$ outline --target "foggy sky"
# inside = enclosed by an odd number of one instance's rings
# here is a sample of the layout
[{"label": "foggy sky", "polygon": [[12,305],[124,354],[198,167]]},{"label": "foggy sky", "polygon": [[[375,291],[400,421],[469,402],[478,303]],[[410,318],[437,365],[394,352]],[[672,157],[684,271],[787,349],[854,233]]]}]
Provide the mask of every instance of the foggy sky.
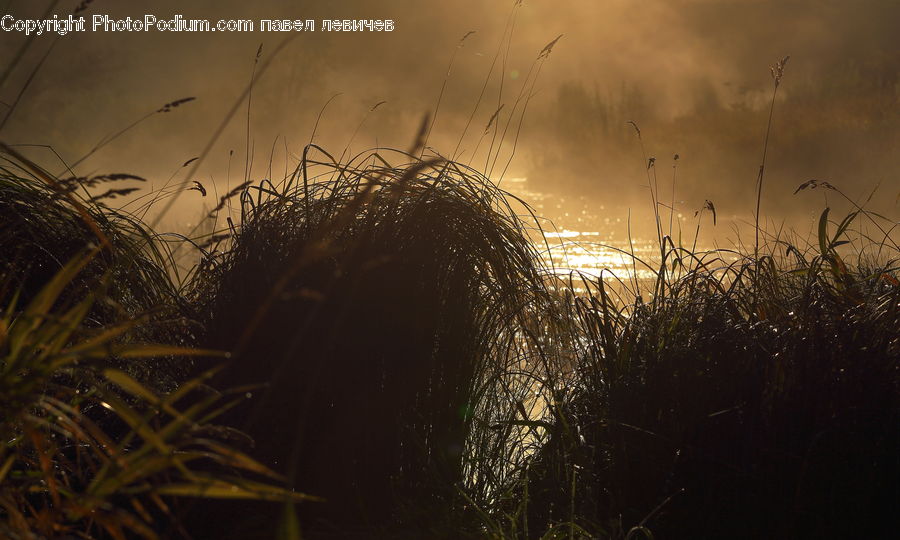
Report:
[{"label": "foggy sky", "polygon": [[[477,100],[499,46],[501,54],[461,148],[465,162],[499,104],[502,127],[539,52],[551,39],[564,34],[544,63],[529,102],[515,158],[506,176],[527,177],[532,189],[585,196],[616,213],[633,206],[647,211],[646,163],[629,120],[640,126],[647,155],[656,157],[661,189],[668,189],[673,154],[678,154],[678,209],[688,214],[711,198],[724,216],[749,216],[772,87],[768,67],[786,54],[791,56],[776,105],[764,205],[773,218],[807,214],[823,206],[820,194],[791,195],[798,184],[811,178],[827,179],[857,198],[880,183],[875,209],[896,214],[900,182],[897,176],[900,45],[900,2],[889,0],[531,0],[514,9],[514,1],[350,0],[308,1],[273,0],[127,1],[95,0],[87,14],[225,19],[300,18],[394,19],[394,33],[330,34],[323,32],[296,35],[254,85],[251,125],[255,179],[264,176],[274,144],[274,163],[283,163],[285,143],[295,155],[309,139],[316,117],[329,98],[339,93],[322,115],[315,141],[339,153],[372,104],[387,101],[369,116],[353,143],[355,151],[378,145],[407,148],[424,113],[433,111],[453,53],[457,52],[428,145],[447,156],[453,151]],[[88,33],[39,37],[0,94],[0,99],[11,104],[31,71],[55,39],[54,48],[0,135],[8,143],[49,144],[70,163],[90,150],[99,140],[174,99],[195,95],[198,101],[152,117],[81,164],[77,173],[123,171],[145,176],[160,186],[185,160],[197,156],[248,82],[259,43],[264,63],[285,36],[274,33]],[[242,175],[246,142],[246,110],[242,107],[198,174],[223,187]],[[37,17],[51,2],[11,0],[5,11],[17,17]],[[0,45],[4,66],[25,38],[21,34],[2,33]],[[34,147],[27,153],[54,170],[52,154]],[[54,12],[67,15],[78,2],[62,0]],[[483,142],[472,165],[482,166],[489,142]],[[512,39],[503,38],[512,13]],[[504,165],[512,135],[498,160]],[[458,48],[462,35],[475,30]]]}]

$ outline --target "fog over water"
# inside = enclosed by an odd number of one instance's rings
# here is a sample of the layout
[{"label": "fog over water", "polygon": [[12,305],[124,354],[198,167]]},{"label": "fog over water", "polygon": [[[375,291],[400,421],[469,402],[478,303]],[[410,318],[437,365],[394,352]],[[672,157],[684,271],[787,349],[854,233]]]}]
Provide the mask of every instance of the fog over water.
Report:
[{"label": "fog over water", "polygon": [[[655,238],[645,156],[656,158],[654,171],[662,202],[670,206],[674,158],[678,153],[673,234],[681,223],[685,239],[693,239],[696,211],[709,199],[718,210],[717,226],[703,222],[704,246],[736,239],[735,225],[752,221],[755,187],[772,88],[769,66],[786,55],[791,56],[775,105],[762,212],[769,227],[795,227],[801,235],[825,205],[848,208],[825,190],[793,193],[798,185],[812,178],[826,180],[861,201],[878,186],[870,208],[891,216],[898,214],[898,166],[900,94],[900,3],[893,0],[549,0],[511,1],[336,0],[315,2],[214,0],[152,2],[95,0],[86,14],[218,19],[394,19],[397,30],[389,33],[301,33],[272,58],[285,35],[277,33],[89,32],[37,37],[0,92],[2,102],[11,104],[44,54],[53,47],[0,134],[5,143],[49,145],[70,164],[88,152],[100,141],[170,101],[190,96],[198,99],[166,114],[153,115],[82,162],[76,173],[127,172],[147,177],[155,188],[184,171],[181,164],[199,154],[248,83],[259,44],[263,45],[259,66],[272,59],[254,86],[249,128],[253,179],[278,175],[307,142],[321,112],[314,141],[339,155],[358,127],[350,149],[357,151],[376,146],[408,147],[424,114],[441,100],[428,145],[439,153],[456,157],[499,180],[519,131],[518,141],[501,186],[522,194],[553,222],[561,237],[625,245],[630,211],[633,236],[642,243]],[[242,181],[247,155],[247,104],[243,104],[199,170],[197,179],[224,191]],[[61,17],[76,8],[77,1],[10,0],[4,11],[18,18],[39,16],[51,5]],[[178,228],[202,215],[204,202],[192,191],[184,196],[163,225]],[[2,32],[0,44],[5,64],[26,39],[21,33]],[[50,151],[34,146],[25,152],[54,171],[62,167]],[[505,125],[509,129],[493,168],[486,152],[497,149]],[[541,49],[561,34],[546,61],[534,62]],[[527,109],[519,132],[524,101],[515,102],[526,83]],[[493,130],[482,138],[488,121],[501,105]],[[669,208],[660,207],[668,230]],[[454,64],[441,95],[451,56]],[[641,127],[640,142],[629,120]]]}]

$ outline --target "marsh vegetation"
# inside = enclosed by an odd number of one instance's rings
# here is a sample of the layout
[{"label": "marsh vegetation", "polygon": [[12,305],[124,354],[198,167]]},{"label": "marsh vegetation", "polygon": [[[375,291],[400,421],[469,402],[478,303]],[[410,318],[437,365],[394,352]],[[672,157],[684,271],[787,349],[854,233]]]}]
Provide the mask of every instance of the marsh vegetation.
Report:
[{"label": "marsh vegetation", "polygon": [[[144,180],[131,174],[57,175],[7,145],[0,150],[0,533],[11,538],[521,538],[886,537],[897,528],[900,469],[900,292],[897,220],[874,212],[825,180],[800,183],[794,197],[824,189],[847,210],[841,216],[824,207],[809,238],[770,229],[762,217],[768,130],[757,180],[752,246],[699,250],[696,239],[718,219],[713,201],[698,209],[696,230],[682,236],[672,222],[676,195],[661,191],[653,156],[643,155],[657,248],[649,259],[631,252],[632,277],[564,272],[549,261],[546,225],[528,204],[490,179],[507,171],[536,78],[555,41],[539,53],[503,128],[492,114],[481,137],[490,148],[482,169],[426,147],[433,123],[426,119],[411,148],[335,154],[310,142],[280,177],[251,178],[249,158],[244,182],[219,196],[198,180],[147,194],[150,207],[168,205],[185,192],[214,204],[192,234],[159,233],[143,216],[115,204]],[[780,86],[787,58],[773,67],[774,92]],[[636,148],[647,137],[631,122]],[[177,100],[156,111],[164,112],[189,101]]]}]

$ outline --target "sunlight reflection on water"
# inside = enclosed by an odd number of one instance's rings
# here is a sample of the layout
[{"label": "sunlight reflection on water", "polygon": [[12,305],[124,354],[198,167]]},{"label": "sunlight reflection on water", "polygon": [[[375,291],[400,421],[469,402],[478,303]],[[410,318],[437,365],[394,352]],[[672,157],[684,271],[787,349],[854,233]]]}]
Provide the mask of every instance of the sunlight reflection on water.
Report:
[{"label": "sunlight reflection on water", "polygon": [[606,215],[606,205],[597,204],[583,196],[573,199],[531,189],[525,177],[503,179],[501,186],[530,205],[540,220],[540,226],[543,230],[543,238],[535,232],[534,239],[535,245],[556,274],[564,276],[574,271],[596,278],[630,280],[636,276],[638,280],[654,279],[656,273],[639,261],[651,262],[658,254],[659,246],[644,239],[627,237],[627,217]]}]

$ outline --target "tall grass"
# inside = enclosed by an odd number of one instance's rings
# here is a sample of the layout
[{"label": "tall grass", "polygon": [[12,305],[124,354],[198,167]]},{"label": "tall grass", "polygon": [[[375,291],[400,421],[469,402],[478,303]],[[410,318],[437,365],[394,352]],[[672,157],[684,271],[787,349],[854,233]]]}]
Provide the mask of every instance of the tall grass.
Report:
[{"label": "tall grass", "polygon": [[608,300],[603,282],[593,283],[595,293],[575,300],[572,313],[585,336],[575,383],[559,408],[571,429],[541,450],[531,469],[532,525],[540,518],[543,530],[556,522],[573,522],[595,534],[622,531],[622,525],[646,527],[664,537],[817,537],[886,536],[896,525],[888,510],[897,499],[898,397],[900,294],[893,261],[885,261],[886,267],[852,267],[838,261],[832,247],[822,253],[798,255],[795,263],[770,257],[726,265],[718,261],[704,261],[666,288],[664,298],[631,306],[628,315]]},{"label": "tall grass", "polygon": [[[95,302],[85,316],[87,324],[100,326],[142,317],[143,323],[133,330],[144,339],[185,345],[192,330],[186,317],[190,310],[181,295],[177,276],[171,274],[172,262],[166,244],[136,218],[108,207],[116,198],[130,193],[143,183],[143,179],[129,174],[111,174],[82,177],[57,178],[10,149],[0,168],[0,251],[4,252],[2,291],[5,296],[18,295],[21,305],[33,299],[63,266],[86,249],[101,247],[83,271],[74,276],[62,294],[71,301],[83,296],[104,276],[105,289],[102,301]],[[173,362],[151,359],[122,366],[134,376],[161,390],[171,390],[186,371]]]},{"label": "tall grass", "polygon": [[[815,239],[789,239],[760,227],[762,184],[776,94],[787,57],[771,69],[775,84],[756,190],[755,237],[753,253],[699,252],[679,246],[660,231],[654,160],[644,155],[661,253],[650,299],[644,303],[638,282],[633,283],[633,301],[615,301],[606,282],[581,276],[581,287],[590,291],[570,301],[569,323],[576,327],[578,363],[565,395],[549,404],[551,437],[530,462],[519,492],[530,501],[520,520],[549,535],[629,537],[659,535],[666,537],[821,537],[886,536],[898,526],[889,509],[898,498],[900,392],[900,283],[896,278],[900,252],[894,239],[895,222],[862,207],[826,182],[810,180],[795,191],[819,187],[835,191],[854,206],[840,222],[830,222],[828,207],[821,213]],[[715,215],[715,207],[707,200],[704,206]],[[871,237],[868,225],[881,234]]]},{"label": "tall grass", "polygon": [[[0,183],[0,244],[4,258],[0,278],[0,496],[0,535],[10,538],[167,538],[187,535],[178,514],[182,497],[258,499],[292,503],[312,498],[280,488],[282,477],[229,445],[236,431],[211,422],[242,399],[233,393],[213,391],[204,384],[213,373],[186,378],[188,358],[198,355],[222,356],[218,353],[183,346],[190,338],[183,321],[187,311],[153,233],[135,219],[107,209],[102,202],[131,188],[108,188],[98,196],[82,195],[80,191],[135,177],[120,175],[57,179],[7,147]],[[160,344],[151,340],[170,338],[175,343]]]},{"label": "tall grass", "polygon": [[[9,536],[256,538],[461,538],[816,537],[886,536],[896,530],[900,447],[900,287],[895,222],[866,210],[827,182],[809,180],[797,189],[830,189],[854,205],[850,214],[835,224],[824,209],[814,238],[797,240],[759,226],[768,139],[786,57],[772,70],[775,83],[756,189],[754,252],[697,251],[702,213],[716,206],[704,201],[691,249],[673,241],[674,167],[668,236],[664,232],[655,159],[647,155],[636,123],[657,232],[659,261],[632,260],[635,280],[614,282],[550,269],[540,253],[548,244],[530,208],[481,173],[451,159],[423,157],[432,126],[427,118],[411,151],[378,149],[338,160],[310,141],[293,171],[280,180],[252,180],[249,95],[263,63],[200,157],[185,162],[195,172],[246,96],[248,135],[244,182],[221,197],[211,217],[228,207],[227,227],[202,239],[182,239],[201,253],[199,266],[182,278],[167,243],[140,219],[109,207],[143,180],[127,174],[58,178],[4,145],[0,173],[0,396],[0,532]],[[538,54],[500,131],[503,92],[481,138],[494,129],[485,164],[488,175],[497,162],[516,109],[522,106],[508,161],[512,155],[536,79],[557,38]],[[512,39],[517,0],[489,72]],[[650,285],[637,278],[638,263],[654,272]],[[188,183],[171,193],[160,214],[165,214]]]},{"label": "tall grass", "polygon": [[254,408],[239,410],[233,420],[256,438],[262,460],[287,472],[294,483],[331,501],[300,515],[313,536],[428,534],[480,537],[633,537],[654,532],[669,536],[799,536],[882,532],[890,525],[882,519],[895,495],[898,399],[898,310],[897,253],[884,222],[878,260],[840,256],[852,236],[861,249],[874,241],[854,226],[857,219],[879,224],[885,219],[860,208],[832,226],[823,211],[816,238],[806,245],[774,236],[754,254],[694,251],[662,237],[653,295],[645,302],[638,287],[629,297],[605,281],[582,276],[559,280],[540,260],[528,208],[475,172],[455,163],[384,151],[362,154],[342,165],[312,145],[292,175],[276,186],[267,180],[242,192],[241,222],[230,245],[203,271],[198,297],[210,299],[204,308],[208,344],[240,353],[221,382],[267,381],[271,388],[257,396]]},{"label": "tall grass", "polygon": [[[525,538],[540,537],[880,536],[892,530],[898,461],[900,284],[891,222],[858,206],[837,224],[823,210],[815,238],[805,242],[767,234],[758,256],[695,252],[664,239],[652,298],[584,275],[563,279],[544,265],[536,242],[542,237],[529,208],[472,169],[442,159],[422,160],[413,152],[378,150],[338,163],[312,144],[294,171],[277,184],[267,180],[235,189],[241,216],[211,243],[189,287],[174,285],[160,240],[139,222],[101,206],[118,175],[43,183],[25,175],[32,165],[7,166],[0,197],[9,210],[1,238],[21,251],[6,260],[3,377],[5,441],[0,483],[9,530],[83,531],[100,536],[182,534],[203,537],[340,537],[400,536]],[[168,387],[132,364],[138,355],[181,362],[191,349],[141,345],[154,335],[191,337],[182,322],[186,315],[197,315],[200,345],[234,353],[224,370],[206,373],[218,360],[205,360]],[[203,503],[185,515],[159,497],[181,495],[300,501],[270,482],[323,498],[301,508]],[[213,387],[242,389],[233,394],[187,397],[211,377]],[[154,321],[178,313],[179,333],[156,333]],[[205,427],[214,415],[252,438],[233,437],[231,428]],[[824,182],[806,182],[802,189],[838,189]],[[217,464],[188,469],[185,465],[203,457]],[[78,194],[83,187],[101,190],[100,200]],[[207,438],[222,433],[236,449]]]},{"label": "tall grass", "polygon": [[[440,519],[449,519],[473,498],[483,504],[490,497],[489,478],[502,477],[504,465],[491,445],[505,445],[485,419],[509,414],[493,408],[499,401],[497,393],[522,392],[507,379],[512,370],[536,369],[530,356],[548,358],[540,325],[554,314],[553,299],[544,286],[540,260],[506,194],[477,173],[454,162],[420,160],[410,153],[384,151],[359,155],[343,165],[307,157],[280,186],[265,182],[247,189],[241,197],[241,221],[229,248],[202,273],[198,298],[204,306],[207,345],[235,351],[236,357],[222,375],[223,384],[263,381],[270,386],[234,419],[257,439],[257,456],[281,470],[306,490],[324,496],[329,502],[313,508],[307,518],[314,531],[338,535],[376,531],[441,529]],[[310,146],[305,157],[322,151]]]}]

